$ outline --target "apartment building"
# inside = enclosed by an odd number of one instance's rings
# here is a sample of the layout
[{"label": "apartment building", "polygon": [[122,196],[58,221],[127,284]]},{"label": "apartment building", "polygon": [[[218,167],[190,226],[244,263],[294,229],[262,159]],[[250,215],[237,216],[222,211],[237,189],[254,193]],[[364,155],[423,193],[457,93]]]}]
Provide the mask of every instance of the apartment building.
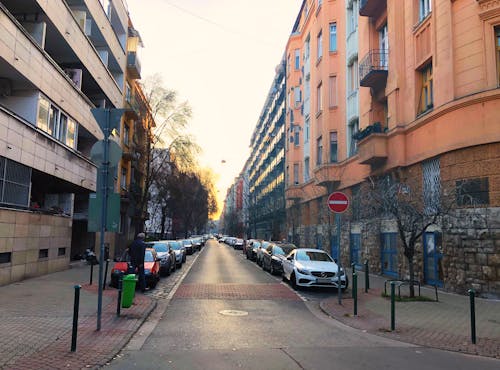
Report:
[{"label": "apartment building", "polygon": [[[451,291],[464,292],[471,287],[484,296],[500,295],[499,246],[498,242],[500,211],[500,120],[499,116],[500,94],[500,6],[497,1],[481,0],[433,1],[429,0],[348,0],[342,1],[304,1],[287,46],[287,54],[292,57],[299,51],[299,62],[287,71],[287,92],[291,95],[287,113],[287,134],[295,140],[287,149],[287,167],[294,169],[287,178],[287,220],[289,237],[302,246],[315,245],[336,253],[334,220],[331,215],[324,216],[327,193],[336,190],[343,191],[354,201],[371,182],[384,178],[399,181],[402,193],[421,201],[424,213],[441,202],[443,194],[454,200],[452,210],[428,228],[417,243],[414,264],[417,279],[422,283],[439,286]],[[371,270],[389,277],[408,278],[409,267],[404,255],[395,220],[388,218],[375,223],[361,217],[354,202],[344,218],[341,235],[342,263],[359,265],[368,259]],[[336,75],[338,108],[320,109],[334,94],[321,89],[326,78]],[[324,146],[325,132],[337,132],[337,161],[326,166],[318,158],[334,151],[335,145]],[[337,51],[332,53],[321,37],[336,22]],[[316,157],[311,177],[311,157]],[[317,56],[310,64],[310,55]]]},{"label": "apartment building", "polygon": [[67,268],[70,258],[95,245],[95,235],[87,232],[89,193],[96,190],[96,165],[89,160],[91,145],[104,137],[91,112],[92,107],[122,108],[125,76],[128,21],[127,11],[122,1],[97,0],[37,1],[1,0],[0,6],[0,183],[0,285]]},{"label": "apartment building", "polygon": [[245,188],[245,201],[243,214],[248,215],[247,227],[247,237],[274,240],[279,240],[285,236],[285,220],[284,177],[285,163],[285,110],[286,98],[285,77],[286,67],[284,58],[277,67],[276,72],[258,121],[251,138],[249,159],[242,170],[244,182],[241,189]]}]

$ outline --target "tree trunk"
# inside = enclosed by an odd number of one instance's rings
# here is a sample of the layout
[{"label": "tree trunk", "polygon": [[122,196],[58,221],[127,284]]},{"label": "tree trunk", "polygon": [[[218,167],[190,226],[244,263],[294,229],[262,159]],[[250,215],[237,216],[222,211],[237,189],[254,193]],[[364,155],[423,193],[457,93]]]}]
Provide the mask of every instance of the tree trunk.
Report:
[{"label": "tree trunk", "polygon": [[415,296],[415,291],[413,281],[414,283],[414,273],[413,256],[409,257],[408,256],[409,270],[409,276],[410,280],[409,285],[410,298],[414,298]]}]

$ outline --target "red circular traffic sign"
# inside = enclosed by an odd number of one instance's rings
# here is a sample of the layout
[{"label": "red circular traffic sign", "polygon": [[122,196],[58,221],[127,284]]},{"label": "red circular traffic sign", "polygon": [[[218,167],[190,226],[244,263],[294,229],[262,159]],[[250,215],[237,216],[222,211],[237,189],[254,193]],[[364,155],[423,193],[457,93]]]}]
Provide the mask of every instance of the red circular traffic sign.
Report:
[{"label": "red circular traffic sign", "polygon": [[329,195],[327,203],[330,210],[335,213],[342,213],[346,211],[348,207],[349,203],[349,199],[348,198],[344,193],[340,192],[335,192]]}]

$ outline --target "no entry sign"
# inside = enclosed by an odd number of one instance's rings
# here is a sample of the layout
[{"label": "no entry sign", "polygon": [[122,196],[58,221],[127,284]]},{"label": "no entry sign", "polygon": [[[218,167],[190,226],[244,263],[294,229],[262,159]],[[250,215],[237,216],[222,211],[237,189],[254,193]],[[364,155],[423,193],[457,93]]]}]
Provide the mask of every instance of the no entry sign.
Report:
[{"label": "no entry sign", "polygon": [[330,194],[328,198],[328,206],[331,211],[335,213],[342,213],[346,211],[348,207],[349,203],[349,199],[348,198],[344,193],[340,192],[335,192],[331,194]]}]

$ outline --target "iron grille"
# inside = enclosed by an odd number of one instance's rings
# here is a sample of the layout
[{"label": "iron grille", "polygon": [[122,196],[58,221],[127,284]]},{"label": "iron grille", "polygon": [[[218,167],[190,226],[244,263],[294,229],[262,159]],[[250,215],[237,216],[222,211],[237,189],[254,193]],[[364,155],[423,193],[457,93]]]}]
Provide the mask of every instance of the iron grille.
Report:
[{"label": "iron grille", "polygon": [[438,157],[433,159],[429,160],[422,163],[423,177],[423,189],[424,213],[429,214],[436,213],[440,207],[441,180],[440,171],[440,161]]}]

